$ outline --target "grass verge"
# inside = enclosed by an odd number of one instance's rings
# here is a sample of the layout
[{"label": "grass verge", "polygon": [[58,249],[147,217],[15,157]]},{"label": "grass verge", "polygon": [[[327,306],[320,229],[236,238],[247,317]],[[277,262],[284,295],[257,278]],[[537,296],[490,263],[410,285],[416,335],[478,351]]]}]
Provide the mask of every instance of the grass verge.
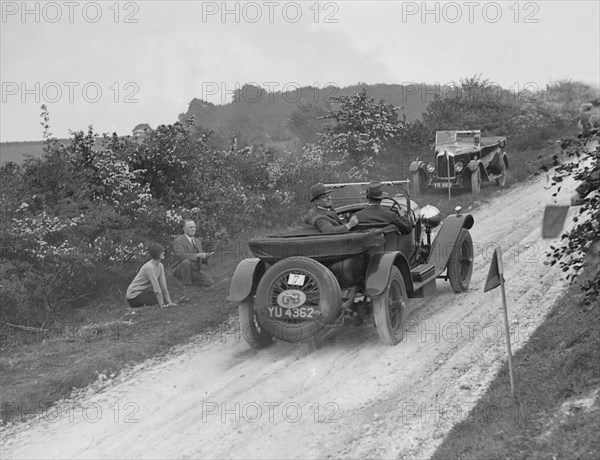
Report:
[{"label": "grass verge", "polygon": [[212,272],[217,282],[216,289],[189,288],[185,291],[180,283],[167,273],[167,281],[172,298],[176,301],[185,296],[190,300],[170,309],[152,306],[135,309],[128,308],[123,295],[114,295],[74,312],[72,317],[62,324],[62,330],[38,331],[20,329],[7,326],[3,327],[0,363],[0,385],[3,389],[0,398],[1,417],[4,423],[23,420],[30,414],[39,414],[54,402],[69,395],[73,389],[84,387],[95,381],[113,379],[121,370],[148,359],[164,355],[174,346],[184,344],[197,335],[208,339],[230,315],[237,312],[237,307],[227,300],[232,261],[227,261],[213,268]]},{"label": "grass verge", "polygon": [[[455,426],[435,453],[432,459],[521,459],[597,459],[600,451],[600,394],[600,302],[597,298],[591,305],[585,306],[578,286],[573,284],[555,304],[548,317],[527,343],[514,357],[515,384],[518,403],[512,400],[507,365],[503,367],[485,394],[463,422]],[[590,269],[582,276],[591,276]]]}]

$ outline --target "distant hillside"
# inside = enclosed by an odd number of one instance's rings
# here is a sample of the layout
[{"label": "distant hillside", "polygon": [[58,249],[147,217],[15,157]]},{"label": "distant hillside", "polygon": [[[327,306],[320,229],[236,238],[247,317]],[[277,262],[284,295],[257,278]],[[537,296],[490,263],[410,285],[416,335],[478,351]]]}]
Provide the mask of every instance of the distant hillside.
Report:
[{"label": "distant hillside", "polygon": [[[0,163],[3,164],[10,162],[21,163],[27,154],[37,157],[41,157],[45,145],[45,141],[41,140],[39,141],[30,141],[8,142],[0,143]],[[58,142],[70,146],[72,139],[58,139]]]},{"label": "distant hillside", "polygon": [[234,93],[232,102],[222,105],[217,105],[195,98],[190,102],[187,112],[178,115],[181,122],[194,117],[195,125],[198,134],[211,129],[215,134],[215,142],[222,147],[227,147],[234,139],[239,147],[259,144],[270,145],[297,140],[302,143],[307,140],[301,135],[302,127],[290,123],[292,118],[299,122],[309,123],[313,113],[313,121],[318,127],[317,116],[326,113],[331,101],[331,97],[337,95],[349,95],[360,92],[364,88],[369,96],[400,108],[398,112],[399,116],[409,122],[420,119],[428,102],[434,98],[434,87],[391,85],[386,84],[368,85],[357,84],[353,86],[343,88],[331,87],[321,88],[307,87],[301,88],[296,91],[268,93],[263,89],[248,84]]},{"label": "distant hillside", "polygon": [[[324,88],[304,87],[296,91],[267,93],[264,89],[248,84],[234,92],[231,103],[217,105],[195,98],[190,101],[186,112],[179,115],[178,119],[183,122],[194,117],[194,132],[198,135],[209,130],[213,131],[212,142],[214,148],[229,148],[234,142],[238,148],[250,145],[274,146],[283,149],[291,149],[316,140],[316,134],[328,120],[324,118],[330,106],[332,96],[356,94],[363,89],[378,102],[382,100],[398,108],[399,117],[409,122],[421,119],[428,103],[432,101],[441,87],[422,84],[414,85],[383,84],[368,85],[360,83],[346,88],[328,87]],[[21,162],[24,154],[41,155],[44,141],[18,142],[0,143],[0,162],[14,161]],[[586,89],[588,85],[573,83],[564,87],[571,90]],[[142,124],[135,127],[141,129],[148,125]]]},{"label": "distant hillside", "polygon": [[30,154],[34,156],[41,156],[45,141],[28,141],[26,142],[8,142],[0,143],[0,162],[3,164],[9,162],[13,162],[20,163],[23,159],[25,154]]},{"label": "distant hillside", "polygon": [[[423,92],[424,87],[404,87],[400,85],[379,84],[375,85],[359,84],[344,88],[330,87],[322,88],[306,87],[285,93],[280,92],[268,93],[263,89],[252,86],[245,86],[235,93],[232,102],[222,105],[215,105],[196,98],[191,101],[186,112],[179,115],[179,120],[184,121],[194,116],[195,122],[194,128],[197,134],[210,130],[214,132],[213,145],[218,148],[228,148],[235,141],[237,146],[256,145],[276,146],[287,148],[315,140],[315,134],[328,121],[317,118],[326,114],[332,97],[336,95],[349,95],[359,92],[364,88],[376,101],[383,100],[387,103],[402,108],[398,110],[399,116],[410,122],[420,118],[427,104],[433,97],[433,88],[427,88],[427,92]],[[44,141],[0,143],[0,163],[13,161],[19,163],[23,160],[25,154],[40,156],[43,151]],[[69,140],[65,139],[60,141],[67,144]]]}]

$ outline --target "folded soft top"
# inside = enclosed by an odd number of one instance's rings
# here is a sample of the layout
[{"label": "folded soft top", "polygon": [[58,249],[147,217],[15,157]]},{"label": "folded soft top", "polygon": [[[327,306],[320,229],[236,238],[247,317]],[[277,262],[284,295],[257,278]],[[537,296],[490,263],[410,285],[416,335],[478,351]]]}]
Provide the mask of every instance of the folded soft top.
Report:
[{"label": "folded soft top", "polygon": [[370,249],[384,244],[384,237],[381,229],[375,229],[337,234],[321,234],[312,227],[306,227],[281,234],[268,235],[250,240],[249,247],[254,256],[269,263],[274,263],[287,257],[302,256],[312,258],[321,262],[333,262],[366,252]]}]

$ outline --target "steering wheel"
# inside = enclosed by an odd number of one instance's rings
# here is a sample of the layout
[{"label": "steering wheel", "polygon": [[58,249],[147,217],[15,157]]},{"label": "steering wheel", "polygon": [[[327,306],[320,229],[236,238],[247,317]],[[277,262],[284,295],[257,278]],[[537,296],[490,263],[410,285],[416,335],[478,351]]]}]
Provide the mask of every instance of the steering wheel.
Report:
[{"label": "steering wheel", "polygon": [[389,200],[393,202],[392,206],[390,207],[390,211],[393,211],[395,207],[396,208],[399,215],[404,215],[407,213],[402,213],[402,208],[398,201],[395,198],[391,197],[385,197],[381,200]]},{"label": "steering wheel", "polygon": [[417,222],[416,216],[413,210],[409,213],[408,210],[403,208],[399,202],[399,201],[392,197],[384,197],[382,201],[387,199],[393,202],[392,206],[390,207],[390,211],[392,211],[396,208],[399,215],[407,218],[414,227],[416,220]]}]

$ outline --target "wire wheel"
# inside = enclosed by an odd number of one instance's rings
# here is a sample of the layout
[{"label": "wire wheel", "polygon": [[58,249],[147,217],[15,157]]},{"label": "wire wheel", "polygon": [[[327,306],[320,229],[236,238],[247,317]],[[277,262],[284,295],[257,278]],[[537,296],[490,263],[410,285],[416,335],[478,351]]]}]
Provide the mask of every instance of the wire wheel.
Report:
[{"label": "wire wheel", "polygon": [[256,295],[256,310],[259,322],[271,335],[283,340],[293,342],[300,342],[316,340],[321,330],[331,324],[341,315],[341,291],[338,281],[330,270],[315,260],[305,257],[291,257],[280,261],[269,268],[258,284]]},{"label": "wire wheel", "polygon": [[[277,306],[279,297],[286,292],[299,291],[303,293],[306,299],[301,306],[307,309],[311,308],[316,312],[319,308],[322,288],[318,280],[308,271],[295,268],[294,269],[286,270],[279,274],[273,281],[269,290],[269,296],[268,303],[272,306]],[[288,316],[284,315],[281,321],[293,324],[299,324],[310,320],[310,318],[304,317],[294,318],[293,313]],[[304,276],[304,285],[300,286],[294,284],[290,284],[289,280],[299,276]]]}]

